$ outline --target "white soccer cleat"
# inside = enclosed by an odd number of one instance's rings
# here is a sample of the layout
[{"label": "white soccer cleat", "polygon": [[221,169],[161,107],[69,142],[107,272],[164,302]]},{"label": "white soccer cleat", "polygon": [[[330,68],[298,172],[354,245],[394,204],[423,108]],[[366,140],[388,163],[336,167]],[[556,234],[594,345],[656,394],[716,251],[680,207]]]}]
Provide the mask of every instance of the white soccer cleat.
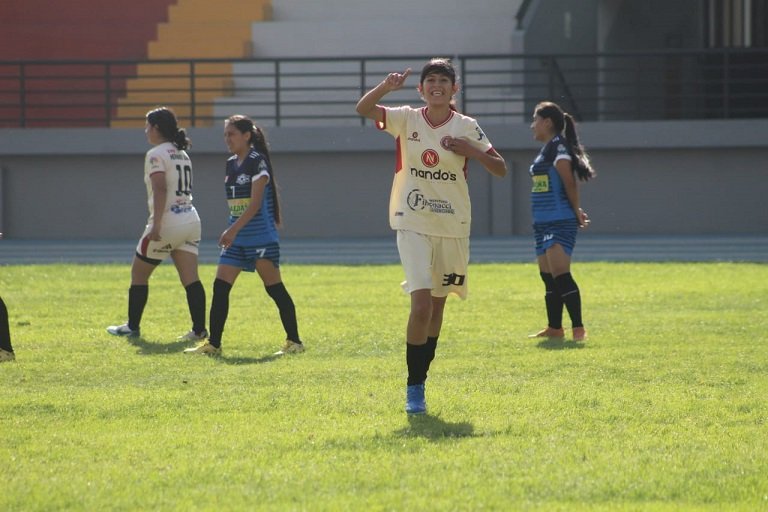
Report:
[{"label": "white soccer cleat", "polygon": [[117,336],[136,337],[140,336],[140,329],[133,330],[129,328],[127,324],[116,326],[110,326],[106,329],[108,333]]},{"label": "white soccer cleat", "polygon": [[200,334],[195,333],[194,329],[190,331],[184,335],[178,337],[176,341],[189,341],[187,342],[205,340],[209,335],[207,330],[203,330]]}]

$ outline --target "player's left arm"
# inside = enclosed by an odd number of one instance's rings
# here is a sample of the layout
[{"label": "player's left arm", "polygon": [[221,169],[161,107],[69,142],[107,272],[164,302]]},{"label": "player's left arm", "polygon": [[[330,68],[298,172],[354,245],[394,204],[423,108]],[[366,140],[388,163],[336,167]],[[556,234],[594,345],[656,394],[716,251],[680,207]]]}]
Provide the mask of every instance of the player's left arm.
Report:
[{"label": "player's left arm", "polygon": [[498,177],[503,177],[507,174],[507,169],[505,161],[501,155],[492,147],[486,151],[477,147],[465,138],[451,138],[447,143],[447,148],[456,153],[467,158],[472,158],[476,160],[490,173]]},{"label": "player's left arm", "polygon": [[571,161],[565,158],[561,158],[555,162],[555,167],[564,185],[565,192],[569,202],[579,223],[579,227],[587,227],[590,222],[587,214],[580,206],[579,193],[578,184],[574,175]]}]

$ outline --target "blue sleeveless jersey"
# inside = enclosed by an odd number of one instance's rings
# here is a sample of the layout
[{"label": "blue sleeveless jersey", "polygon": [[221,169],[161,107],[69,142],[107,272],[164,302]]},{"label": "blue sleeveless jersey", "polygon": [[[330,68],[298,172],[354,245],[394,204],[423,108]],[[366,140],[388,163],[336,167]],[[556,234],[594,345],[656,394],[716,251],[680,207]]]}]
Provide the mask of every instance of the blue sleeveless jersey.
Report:
[{"label": "blue sleeveless jersey", "polygon": [[564,158],[572,160],[568,150],[566,142],[562,136],[557,135],[543,147],[531,166],[529,170],[533,183],[531,195],[532,215],[534,223],[548,222],[575,218],[575,213],[568,200],[562,180],[555,166],[556,161]]},{"label": "blue sleeveless jersey", "polygon": [[[270,171],[268,160],[257,151],[252,150],[240,166],[237,165],[237,157],[233,156],[227,160],[226,169],[225,190],[230,210],[229,225],[232,225],[247,208],[250,203],[252,182],[254,178]],[[274,214],[275,208],[272,193],[273,184],[269,173],[269,181],[264,190],[260,211],[239,232],[233,245],[246,246],[259,246],[278,241],[278,237]]]}]

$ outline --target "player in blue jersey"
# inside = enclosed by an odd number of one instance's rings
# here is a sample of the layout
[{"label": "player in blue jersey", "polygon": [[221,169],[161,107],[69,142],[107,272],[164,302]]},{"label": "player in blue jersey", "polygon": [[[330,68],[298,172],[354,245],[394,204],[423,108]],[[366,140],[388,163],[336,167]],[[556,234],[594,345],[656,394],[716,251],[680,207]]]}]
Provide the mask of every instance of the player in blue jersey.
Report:
[{"label": "player in blue jersey", "polygon": [[541,277],[545,285],[545,302],[549,326],[530,337],[563,338],[562,314],[564,305],[571,319],[574,341],[584,341],[587,336],[582,319],[580,291],[570,272],[570,263],[578,229],[587,227],[590,221],[585,211],[580,207],[578,181],[586,181],[595,176],[595,172],[579,140],[573,118],[554,103],[544,101],[536,106],[531,127],[535,139],[545,144],[531,166],[530,173],[533,183],[531,197],[535,248]]},{"label": "player in blue jersey", "polygon": [[221,235],[219,241],[221,252],[215,280],[209,320],[210,334],[208,340],[184,352],[218,356],[221,352],[221,340],[229,309],[229,294],[241,271],[257,272],[262,280],[266,291],[277,306],[286,336],[285,344],[278,354],[303,352],[305,348],[299,336],[294,302],[283,284],[279,268],[280,253],[277,229],[281,218],[276,184],[266,140],[262,131],[250,118],[236,114],[225,121],[225,141],[232,156],[226,162],[225,190],[230,212],[228,228]]},{"label": "player in blue jersey", "polygon": [[122,325],[109,326],[106,331],[113,335],[133,337],[140,335],[140,323],[148,297],[148,286],[149,278],[160,263],[170,256],[177,270],[181,282],[185,289],[193,328],[178,340],[193,341],[205,339],[207,332],[205,328],[205,291],[198,275],[198,248],[201,236],[201,223],[197,212],[192,203],[192,163],[186,150],[191,145],[184,129],[179,129],[176,115],[169,108],[161,107],[146,113],[145,133],[148,141],[153,147],[145,154],[144,179],[147,191],[149,215],[145,230],[137,245],[131,269],[131,283],[128,296],[128,322]]},{"label": "player in blue jersey", "polygon": [[359,100],[355,110],[362,116],[375,121],[377,128],[391,134],[397,142],[396,165],[390,199],[390,226],[397,231],[397,245],[406,278],[402,288],[411,296],[411,307],[406,332],[406,361],[408,372],[405,409],[408,414],[422,414],[426,412],[425,383],[430,366],[435,356],[447,297],[452,294],[466,299],[471,209],[467,178],[469,159],[477,160],[492,176],[503,177],[507,171],[505,161],[496,151],[475,120],[456,111],[452,100],[459,89],[454,67],[449,60],[436,57],[423,66],[417,90],[426,104],[417,109],[409,106],[389,107],[378,104],[384,96],[401,88],[410,73],[410,68],[403,73],[391,73]]}]

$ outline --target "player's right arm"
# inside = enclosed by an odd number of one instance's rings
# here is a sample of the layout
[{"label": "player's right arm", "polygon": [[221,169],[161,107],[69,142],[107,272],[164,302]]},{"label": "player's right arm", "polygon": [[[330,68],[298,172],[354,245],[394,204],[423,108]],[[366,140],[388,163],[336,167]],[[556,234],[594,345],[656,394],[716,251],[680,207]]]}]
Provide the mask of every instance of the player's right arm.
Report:
[{"label": "player's right arm", "polygon": [[404,73],[391,73],[380,83],[375,87],[366,93],[358,102],[355,110],[362,116],[380,123],[384,121],[384,114],[378,103],[385,95],[393,91],[400,89],[411,72],[411,68],[407,68]]}]

